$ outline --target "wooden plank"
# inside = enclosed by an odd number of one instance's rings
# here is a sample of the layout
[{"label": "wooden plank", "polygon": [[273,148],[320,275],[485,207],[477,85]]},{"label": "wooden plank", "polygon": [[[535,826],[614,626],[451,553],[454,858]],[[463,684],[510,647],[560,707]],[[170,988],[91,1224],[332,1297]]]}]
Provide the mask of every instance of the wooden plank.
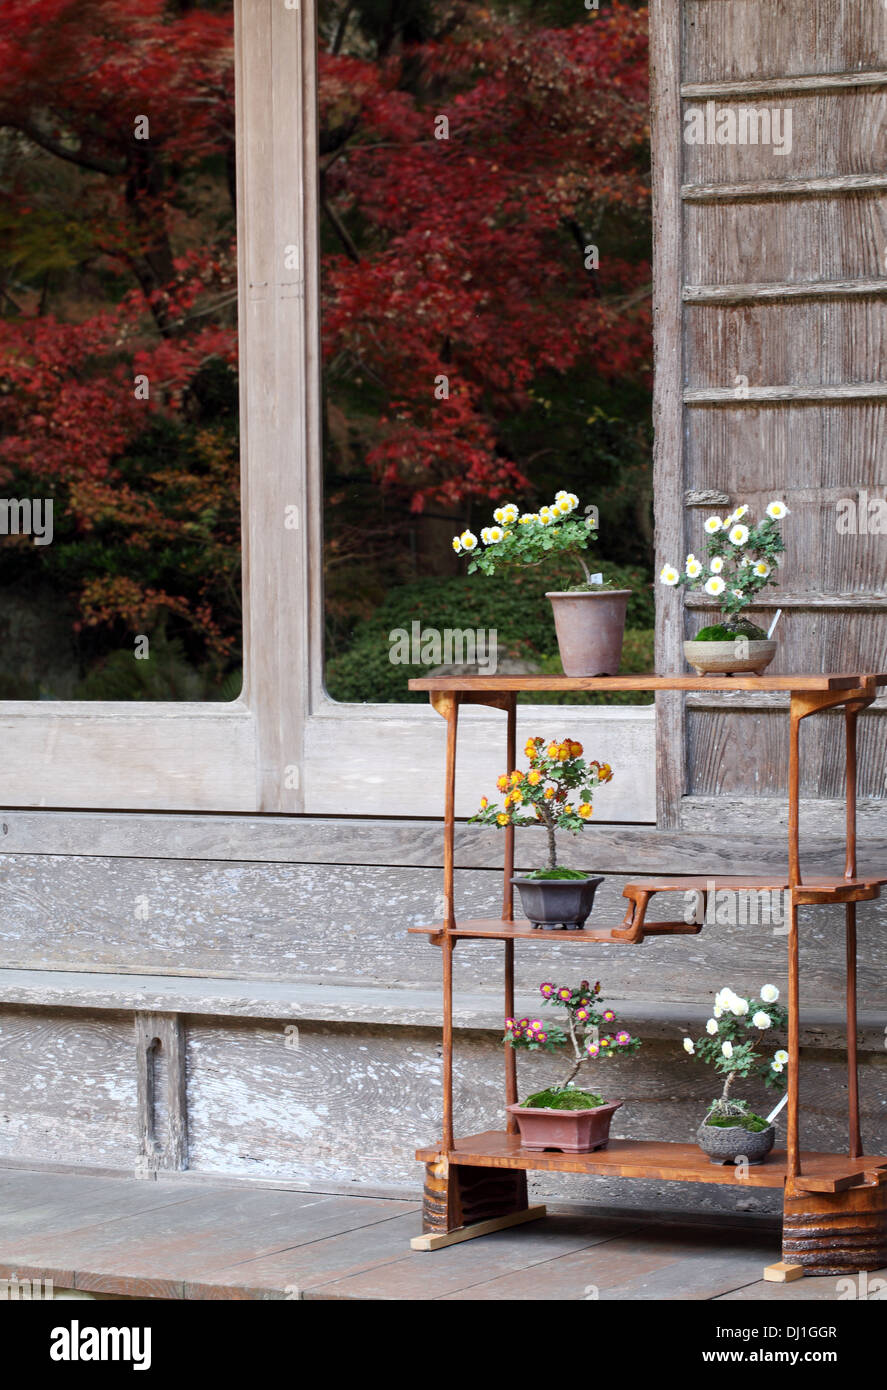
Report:
[{"label": "wooden plank", "polygon": [[846,174],[788,180],[754,180],[736,183],[684,184],[680,195],[686,203],[698,203],[756,201],[772,199],[826,197],[843,196],[860,192],[875,193],[887,190],[887,175],[873,174]]},{"label": "wooden plank", "polygon": [[843,402],[869,400],[887,400],[887,383],[875,382],[843,383],[832,385],[816,383],[792,383],[776,385],[743,387],[745,394],[738,399],[735,388],[687,388],[684,392],[684,403],[690,405],[726,405],[734,408],[738,405],[748,407],[763,403],[798,402],[802,401],[819,402]]},{"label": "wooden plank", "polygon": [[851,72],[861,69],[882,70],[887,49],[887,23],[881,6],[847,4],[845,0],[821,0],[813,7],[804,0],[780,0],[779,5],[760,5],[754,0],[736,0],[728,5],[711,0],[683,0],[686,76],[690,81],[751,80],[771,75],[792,76],[823,72]]},{"label": "wooden plank", "polygon": [[476,1222],[469,1226],[463,1226],[451,1231],[440,1233],[428,1232],[412,1238],[410,1242],[410,1248],[416,1251],[431,1252],[496,1232],[543,1218],[546,1214],[546,1205],[536,1204],[519,1211],[512,1212],[506,1215]]},{"label": "wooden plank", "polygon": [[772,282],[752,284],[686,284],[682,291],[683,302],[703,306],[748,304],[815,299],[853,299],[887,295],[887,278],[881,280],[861,279],[856,280]]},{"label": "wooden plank", "polygon": [[887,87],[887,72],[880,71],[818,73],[785,77],[767,76],[735,81],[686,82],[681,84],[681,95],[684,100],[704,100],[721,97],[739,99],[757,96],[805,94],[871,88]]}]

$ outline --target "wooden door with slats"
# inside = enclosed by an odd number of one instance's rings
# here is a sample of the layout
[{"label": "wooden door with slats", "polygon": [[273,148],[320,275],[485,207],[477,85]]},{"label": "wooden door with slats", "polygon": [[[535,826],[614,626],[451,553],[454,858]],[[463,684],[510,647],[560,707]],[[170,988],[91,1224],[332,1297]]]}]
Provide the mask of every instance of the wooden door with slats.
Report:
[{"label": "wooden door with slats", "polygon": [[[770,589],[757,619],[766,627],[780,605],[780,649],[770,671],[884,670],[887,659],[887,527],[878,520],[887,502],[887,3],[870,0],[651,0],[651,49],[654,167],[656,374],[655,388],[657,565],[681,562],[689,549],[703,554],[703,520],[745,501],[757,515],[775,497],[787,502],[786,552],[778,588]],[[659,819],[663,826],[698,824],[732,810],[763,811],[761,800],[786,793],[787,725],[780,697],[661,696],[658,718]],[[686,670],[680,643],[705,621],[703,599],[657,585],[657,670]],[[828,717],[808,732],[803,797],[824,800],[838,795],[843,756],[838,720]],[[859,797],[875,802],[884,797],[887,754],[883,699],[861,721]],[[686,506],[706,496],[724,501]]]}]

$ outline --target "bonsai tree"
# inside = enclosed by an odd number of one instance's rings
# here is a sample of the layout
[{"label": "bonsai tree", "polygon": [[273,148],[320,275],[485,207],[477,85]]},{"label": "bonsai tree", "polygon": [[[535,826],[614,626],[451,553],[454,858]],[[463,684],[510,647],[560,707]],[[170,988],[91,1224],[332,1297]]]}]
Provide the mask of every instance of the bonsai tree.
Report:
[{"label": "bonsai tree", "polygon": [[582,1067],[593,1062],[627,1056],[639,1049],[641,1041],[626,1030],[617,1028],[614,1010],[601,1008],[601,985],[583,979],[577,987],[561,986],[546,981],[539,986],[544,1003],[560,1009],[565,1013],[564,1027],[555,1022],[545,1023],[540,1019],[506,1019],[503,1041],[507,1046],[553,1052],[567,1050],[569,1065],[560,1082],[527,1098],[522,1106],[555,1109],[589,1109],[605,1104],[599,1094],[575,1087],[574,1080]]},{"label": "bonsai tree", "polygon": [[787,1011],[778,1003],[779,991],[776,986],[767,983],[761,988],[759,1002],[737,995],[726,986],[716,994],[712,1017],[707,1022],[705,1036],[695,1041],[686,1036],[683,1050],[710,1065],[724,1077],[722,1093],[711,1102],[704,1124],[728,1127],[739,1125],[752,1131],[767,1129],[767,1122],[750,1110],[747,1102],[730,1096],[735,1077],[759,1076],[769,1088],[784,1089],[787,1079],[788,1052],[778,1047],[770,1053],[767,1046],[787,1026]]},{"label": "bonsai tree", "polygon": [[773,501],[767,506],[765,516],[756,524],[749,516],[749,506],[743,505],[724,518],[712,514],[705,522],[707,562],[690,553],[686,558],[683,573],[668,563],[660,571],[660,582],[669,587],[684,586],[692,590],[700,590],[718,600],[722,623],[702,627],[693,640],[730,641],[738,635],[758,640],[766,637],[766,633],[742,615],[764,588],[775,584],[780,555],[785,549],[779,524],[790,512],[782,501]]},{"label": "bonsai tree", "polygon": [[561,490],[551,504],[542,506],[537,512],[521,513],[515,504],[507,503],[497,508],[493,515],[493,525],[484,527],[479,538],[468,529],[452,539],[456,554],[470,555],[468,573],[479,571],[491,576],[499,569],[538,565],[547,559],[566,555],[576,560],[585,578],[575,588],[602,587],[592,577],[585,562],[584,553],[591,541],[597,539],[598,516],[596,507],[587,507],[583,516],[578,516],[579,499],[575,495]]},{"label": "bonsai tree", "polygon": [[536,870],[526,877],[559,879],[586,878],[584,873],[559,866],[557,860],[556,829],[561,828],[575,833],[584,830],[593,813],[592,798],[596,787],[611,780],[613,775],[609,764],[583,760],[583,745],[569,738],[548,741],[538,736],[527,741],[524,752],[530,763],[527,771],[515,770],[499,775],[496,786],[504,795],[502,805],[491,803],[487,797],[482,797],[478,811],[469,822],[505,827],[511,824],[518,826],[544,825],[547,835],[548,851],[546,868]]}]

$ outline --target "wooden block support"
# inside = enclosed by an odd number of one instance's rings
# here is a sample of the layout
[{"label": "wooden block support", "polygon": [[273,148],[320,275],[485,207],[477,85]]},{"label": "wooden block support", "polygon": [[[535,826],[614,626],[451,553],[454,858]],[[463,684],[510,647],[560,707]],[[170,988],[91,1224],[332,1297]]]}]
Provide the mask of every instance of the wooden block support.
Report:
[{"label": "wooden block support", "polygon": [[432,1251],[544,1217],[546,1213],[546,1205],[540,1204],[502,1216],[481,1221],[446,1232],[433,1233],[429,1232],[411,1239],[410,1244],[412,1249],[418,1251]]},{"label": "wooden block support", "polygon": [[764,1268],[763,1277],[765,1281],[780,1283],[788,1283],[802,1278],[805,1271],[802,1265],[780,1261]]},{"label": "wooden block support", "polygon": [[865,1181],[842,1191],[814,1192],[803,1189],[798,1182],[788,1177],[785,1188],[783,1230],[783,1255],[786,1263],[800,1263],[808,1273],[840,1275],[881,1269],[887,1266],[887,1186],[877,1180]]},{"label": "wooden block support", "polygon": [[[460,1240],[527,1219],[528,1203],[526,1173],[520,1170],[456,1165],[449,1162],[446,1156],[440,1155],[426,1163],[423,1209],[423,1236],[416,1239],[424,1242],[426,1236],[441,1237],[460,1232]],[[444,1242],[413,1244],[415,1249],[433,1249],[453,1241]],[[533,1208],[535,1216],[544,1215],[544,1208]]]}]

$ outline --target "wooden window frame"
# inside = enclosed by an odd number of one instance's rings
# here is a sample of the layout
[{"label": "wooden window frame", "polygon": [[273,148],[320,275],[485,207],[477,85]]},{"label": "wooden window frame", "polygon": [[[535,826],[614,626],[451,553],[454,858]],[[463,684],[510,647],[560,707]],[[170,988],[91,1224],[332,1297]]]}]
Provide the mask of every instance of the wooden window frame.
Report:
[{"label": "wooden window frame", "polygon": [[[0,715],[6,740],[4,805],[60,808],[383,815],[437,815],[438,763],[443,758],[442,722],[422,705],[342,705],[328,698],[323,685],[322,484],[320,417],[320,342],[317,171],[316,17],[314,0],[234,0],[238,193],[238,327],[240,352],[244,683],[241,697],[232,703],[1,702]],[[653,708],[546,709],[546,722],[568,720],[575,737],[597,740],[606,726],[610,760],[631,767],[636,786],[625,785],[614,820],[652,820]],[[500,760],[491,746],[493,710],[469,713],[463,732],[471,744],[463,763],[485,777]],[[466,783],[465,810],[475,794]]]}]

